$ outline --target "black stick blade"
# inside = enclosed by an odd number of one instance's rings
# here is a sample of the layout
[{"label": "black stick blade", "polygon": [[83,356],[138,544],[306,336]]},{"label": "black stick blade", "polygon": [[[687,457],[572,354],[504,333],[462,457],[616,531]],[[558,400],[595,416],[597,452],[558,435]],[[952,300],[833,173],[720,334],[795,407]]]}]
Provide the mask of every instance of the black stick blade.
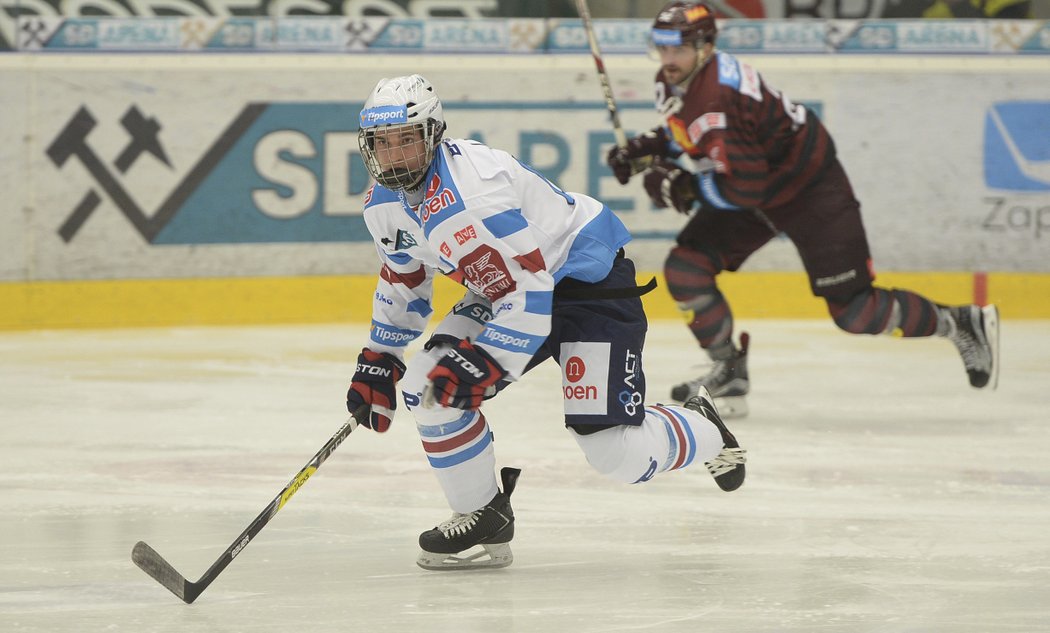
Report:
[{"label": "black stick blade", "polygon": [[140,541],[134,547],[132,553],[132,560],[140,568],[179,598],[188,604],[193,602],[199,593],[193,586],[162,557],[154,549],[144,542]]}]

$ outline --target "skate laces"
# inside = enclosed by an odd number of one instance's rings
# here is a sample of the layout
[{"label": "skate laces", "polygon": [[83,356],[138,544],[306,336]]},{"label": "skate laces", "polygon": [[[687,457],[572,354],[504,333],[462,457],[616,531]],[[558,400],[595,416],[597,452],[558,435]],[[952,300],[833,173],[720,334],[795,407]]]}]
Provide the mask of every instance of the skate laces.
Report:
[{"label": "skate laces", "polygon": [[982,368],[988,364],[990,359],[985,348],[978,339],[974,325],[972,311],[965,316],[965,324],[962,317],[964,313],[961,310],[959,316],[953,315],[953,320],[955,324],[955,331],[950,338],[958,349],[966,367],[974,369]]},{"label": "skate laces", "polygon": [[984,366],[983,351],[977,341],[972,336],[965,336],[961,341],[957,341],[957,345],[963,360],[965,366],[969,368],[978,368]]},{"label": "skate laces", "polygon": [[725,447],[716,457],[704,464],[713,477],[717,477],[734,470],[739,466],[746,463],[746,449]]},{"label": "skate laces", "polygon": [[465,534],[467,532],[475,526],[482,511],[483,510],[477,510],[467,514],[454,513],[452,517],[438,525],[436,529],[442,533],[445,538],[451,538]]},{"label": "skate laces", "polygon": [[717,384],[724,382],[731,372],[734,357],[729,359],[714,361],[711,368],[706,375],[699,377],[695,382],[702,384],[706,383]]}]

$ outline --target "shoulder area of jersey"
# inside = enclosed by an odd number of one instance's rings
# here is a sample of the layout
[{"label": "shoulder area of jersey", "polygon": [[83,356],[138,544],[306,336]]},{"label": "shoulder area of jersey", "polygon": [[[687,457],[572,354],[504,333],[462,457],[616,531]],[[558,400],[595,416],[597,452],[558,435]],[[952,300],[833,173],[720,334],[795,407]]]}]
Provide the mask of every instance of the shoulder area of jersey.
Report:
[{"label": "shoulder area of jersey", "polygon": [[400,198],[399,194],[377,183],[373,183],[371,187],[365,192],[363,203],[364,209],[386,203],[396,203],[400,205]]},{"label": "shoulder area of jersey", "polygon": [[450,172],[454,174],[463,168],[463,163],[468,163],[479,178],[483,180],[489,180],[506,171],[509,164],[513,164],[516,160],[510,153],[489,146],[479,141],[471,139],[443,139],[442,144],[444,151],[444,160]]}]

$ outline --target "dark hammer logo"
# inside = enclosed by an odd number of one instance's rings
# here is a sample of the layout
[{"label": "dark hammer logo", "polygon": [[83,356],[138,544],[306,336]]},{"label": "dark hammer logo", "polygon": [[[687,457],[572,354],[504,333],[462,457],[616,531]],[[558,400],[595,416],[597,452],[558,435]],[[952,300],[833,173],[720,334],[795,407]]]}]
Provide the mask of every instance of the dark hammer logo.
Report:
[{"label": "dark hammer logo", "polygon": [[[61,167],[72,157],[76,157],[88,171],[98,185],[110,198],[143,236],[153,233],[150,220],[118,181],[111,171],[87,143],[88,137],[98,122],[85,107],[81,107],[48,148],[47,153],[56,166]],[[144,154],[151,154],[170,168],[171,164],[157,137],[162,126],[153,118],[147,118],[134,106],[130,106],[120,122],[131,138],[113,164],[122,175]],[[57,232],[68,244],[101,202],[99,195],[93,187],[84,196]]]},{"label": "dark hammer logo", "polygon": [[[88,137],[97,124],[96,119],[86,107],[81,106],[45,151],[56,167],[61,167],[74,157],[83,165],[98,186],[88,190],[57,231],[66,243],[71,241],[102,201],[99,188],[150,244],[193,192],[266,108],[266,104],[250,104],[244,108],[154,213],[147,214],[120,183],[115,174],[89,145]],[[123,175],[144,155],[151,155],[169,168],[173,168],[160,142],[159,135],[161,126],[155,118],[145,116],[134,104],[125,113],[120,122],[130,137],[124,148],[113,162],[116,171]]]}]

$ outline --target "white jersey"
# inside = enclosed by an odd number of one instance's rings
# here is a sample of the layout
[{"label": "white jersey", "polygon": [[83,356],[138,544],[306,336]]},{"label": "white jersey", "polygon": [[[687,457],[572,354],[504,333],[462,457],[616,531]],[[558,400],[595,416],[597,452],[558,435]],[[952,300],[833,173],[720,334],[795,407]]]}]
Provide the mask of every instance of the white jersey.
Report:
[{"label": "white jersey", "polygon": [[442,141],[424,180],[426,184],[422,202],[412,209],[402,194],[375,184],[365,197],[364,218],[383,263],[375,293],[369,348],[402,357],[407,344],[422,334],[432,311],[433,274],[443,272],[492,303],[492,317],[472,343],[490,354],[513,379],[517,379],[550,332],[554,286],[565,277],[593,283],[606,278],[618,250],[631,239],[627,229],[605,204],[582,194],[564,192],[534,170],[507,153],[472,140],[448,139]]}]

